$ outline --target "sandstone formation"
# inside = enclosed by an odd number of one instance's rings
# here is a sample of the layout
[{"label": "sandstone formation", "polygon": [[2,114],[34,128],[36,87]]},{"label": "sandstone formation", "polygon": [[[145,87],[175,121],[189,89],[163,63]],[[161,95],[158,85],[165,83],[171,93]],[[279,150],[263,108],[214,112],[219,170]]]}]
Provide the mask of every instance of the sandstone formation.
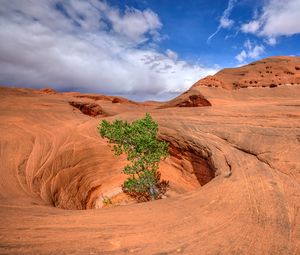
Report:
[{"label": "sandstone formation", "polygon": [[90,116],[94,117],[99,115],[103,115],[105,116],[103,111],[100,105],[93,103],[86,103],[82,102],[70,101],[69,104],[80,110],[83,113]]},{"label": "sandstone formation", "polygon": [[210,102],[197,90],[192,88],[192,89],[189,90],[185,92],[179,96],[159,106],[160,108],[177,107],[194,107],[211,106]]},{"label": "sandstone formation", "polygon": [[73,96],[79,98],[87,98],[92,99],[96,101],[99,100],[110,101],[113,103],[117,103],[134,104],[139,104],[135,102],[127,99],[125,98],[114,96],[98,95],[100,94],[94,95],[96,94],[83,94],[76,92],[67,92],[66,95]]},{"label": "sandstone formation", "polygon": [[300,57],[273,57],[254,62],[248,65],[237,68],[227,68],[222,70],[213,76],[209,76],[199,81],[192,86],[195,87],[202,86],[209,87],[219,87],[231,90],[232,89],[248,88],[259,87],[275,87],[289,84],[290,85],[300,85]]},{"label": "sandstone formation", "polygon": [[[28,89],[0,88],[0,254],[248,254],[299,254],[300,244],[300,88],[296,63],[298,59],[280,57],[263,60],[238,69],[224,70],[215,75],[215,85],[205,84],[209,78],[199,81],[186,93],[165,104],[153,103],[142,104],[100,95],[82,95],[78,93],[41,93]],[[121,193],[120,185],[126,177],[121,172],[126,158],[114,157],[110,146],[97,134],[97,126],[102,119],[124,119],[130,121],[143,116],[148,111],[159,124],[159,137],[169,142],[170,156],[159,166],[163,178],[171,181],[167,198],[158,201],[136,204]],[[255,78],[251,84],[249,79],[248,88],[241,88],[244,81],[263,70],[266,76],[266,65],[278,87],[270,87],[271,81]],[[105,115],[84,114],[68,102],[80,102],[84,105],[97,105]],[[113,205],[105,206],[106,197],[111,198]],[[228,76],[244,78],[230,81]],[[294,74],[283,74],[292,70]],[[199,107],[183,107],[179,106],[203,106]],[[246,75],[237,75],[242,72]]]}]

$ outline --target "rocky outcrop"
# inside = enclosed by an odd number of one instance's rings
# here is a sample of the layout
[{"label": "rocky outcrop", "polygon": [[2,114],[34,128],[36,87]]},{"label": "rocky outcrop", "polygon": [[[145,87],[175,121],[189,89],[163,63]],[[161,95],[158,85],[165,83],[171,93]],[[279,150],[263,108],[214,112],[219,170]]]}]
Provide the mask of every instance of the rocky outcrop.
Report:
[{"label": "rocky outcrop", "polygon": [[271,88],[284,85],[300,85],[300,57],[272,57],[257,61],[249,64],[238,68],[226,68],[220,71],[213,76],[209,76],[196,82],[192,87],[217,87],[226,89],[230,90],[235,89],[247,88],[262,87],[269,87]]},{"label": "rocky outcrop", "polygon": [[95,103],[91,103],[75,101],[70,101],[69,104],[74,107],[80,110],[83,114],[93,117],[95,117],[99,115],[105,116],[106,115],[103,111],[100,105],[99,105]]},{"label": "rocky outcrop", "polygon": [[179,169],[185,175],[191,176],[192,178],[195,177],[201,186],[205,185],[212,180],[215,176],[215,169],[210,157],[202,155],[200,150],[195,150],[191,147],[185,148],[176,147],[170,143],[169,151],[170,157],[170,163]]},{"label": "rocky outcrop", "polygon": [[93,94],[80,94],[76,93],[75,97],[80,98],[88,98],[96,101],[99,100],[105,101],[109,101],[113,103],[131,104],[138,104],[138,103],[131,100],[125,99],[127,98],[112,96],[101,95]]},{"label": "rocky outcrop", "polygon": [[75,96],[78,98],[88,98],[94,100],[100,100],[111,101],[111,98],[108,96],[102,95],[86,94],[80,94]]},{"label": "rocky outcrop", "polygon": [[42,94],[55,94],[58,92],[52,88],[45,88],[38,91],[38,92]]},{"label": "rocky outcrop", "polygon": [[[160,164],[163,179],[170,180],[170,189],[165,200],[93,210],[102,206],[104,197],[110,195],[119,196],[125,176],[120,172],[126,163],[126,158],[116,158],[107,142],[99,136],[97,129],[100,119],[87,117],[69,105],[69,101],[78,103],[79,98],[72,93],[40,94],[30,90],[0,88],[0,254],[7,254],[168,254],[297,254],[299,245],[300,223],[299,207],[300,181],[300,135],[299,131],[300,115],[300,85],[295,84],[270,87],[258,87],[239,89],[202,86],[196,86],[179,97],[167,103],[170,107],[159,108],[157,104],[130,104],[80,97],[81,107],[94,103],[101,107],[95,112],[113,112],[113,117],[105,117],[108,121],[119,119],[131,121],[142,116],[148,111],[159,124],[159,138],[170,142],[170,156]],[[194,105],[203,97],[211,103],[211,107],[178,107],[180,103]],[[98,107],[88,106],[87,113]],[[226,80],[219,79],[224,84],[228,84]]]},{"label": "rocky outcrop", "polygon": [[194,90],[190,90],[173,99],[159,106],[158,108],[181,107],[196,107],[211,106],[211,103],[198,91]]}]

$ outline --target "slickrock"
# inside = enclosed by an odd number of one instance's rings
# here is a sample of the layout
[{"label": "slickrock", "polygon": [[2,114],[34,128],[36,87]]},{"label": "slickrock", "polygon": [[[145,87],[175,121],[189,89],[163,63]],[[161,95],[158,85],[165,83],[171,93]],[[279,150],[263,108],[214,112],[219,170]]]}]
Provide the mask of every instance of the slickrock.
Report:
[{"label": "slickrock", "polygon": [[226,68],[220,71],[216,74],[212,76],[209,76],[199,81],[192,86],[196,87],[200,86],[211,87],[216,87],[223,88],[231,90],[232,89],[248,88],[257,87],[269,87],[271,88],[288,84],[291,85],[300,85],[300,57],[273,57],[271,58],[263,59],[241,67],[237,68]]},{"label": "slickrock", "polygon": [[178,107],[194,107],[211,106],[211,104],[198,90],[194,89],[191,89],[189,90],[177,97],[159,106],[159,108]]},{"label": "slickrock", "polygon": [[[155,103],[140,104],[116,103],[101,97],[97,100],[70,93],[40,94],[28,89],[0,88],[0,254],[299,254],[300,243],[300,85],[283,82],[281,86],[270,88],[265,80],[252,83],[251,88],[236,89],[224,73],[217,76],[220,82],[218,87],[203,86],[204,79],[175,101],[182,102],[195,94],[208,101],[211,106],[195,107],[163,107]],[[126,200],[121,191],[120,186],[125,178],[121,171],[126,162],[124,157],[114,157],[110,146],[98,135],[97,126],[102,119],[122,119],[130,121],[144,116],[147,111],[159,124],[159,137],[170,143],[170,156],[159,166],[163,178],[169,180],[171,186],[166,198],[158,201],[137,204]],[[274,76],[278,73],[278,80],[287,81],[290,74],[282,75],[293,67],[294,77],[299,72],[289,58],[275,58],[259,61],[246,67],[237,68],[237,73],[248,70],[238,83],[269,66]],[[68,102],[79,100],[87,104],[96,103],[109,117],[100,115],[95,118],[73,109]],[[117,206],[102,207],[106,196],[112,196],[112,202],[122,200]]]}]

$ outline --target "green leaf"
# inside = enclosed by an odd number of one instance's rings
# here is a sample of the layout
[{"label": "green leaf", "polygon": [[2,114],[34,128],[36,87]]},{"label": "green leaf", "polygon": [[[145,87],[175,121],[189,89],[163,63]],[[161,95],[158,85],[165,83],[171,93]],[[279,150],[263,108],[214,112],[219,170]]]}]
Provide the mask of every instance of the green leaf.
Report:
[{"label": "green leaf", "polygon": [[97,128],[102,138],[107,138],[109,143],[113,143],[114,144],[113,148],[115,155],[119,156],[123,153],[127,154],[127,159],[132,164],[125,166],[122,172],[130,176],[123,184],[123,191],[137,199],[139,201],[147,201],[160,198],[166,191],[169,183],[160,179],[160,174],[157,170],[159,166],[160,161],[168,156],[168,142],[157,140],[158,125],[152,118],[150,114],[146,112],[146,116],[142,119],[137,120],[131,123],[121,120],[116,120],[111,123],[103,119]]}]

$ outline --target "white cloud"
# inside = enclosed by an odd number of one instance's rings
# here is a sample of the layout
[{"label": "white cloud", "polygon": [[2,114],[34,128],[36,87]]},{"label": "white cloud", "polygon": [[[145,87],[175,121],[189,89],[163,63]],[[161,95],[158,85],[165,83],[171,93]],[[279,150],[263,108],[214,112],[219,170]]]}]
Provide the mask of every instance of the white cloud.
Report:
[{"label": "white cloud", "polygon": [[263,21],[263,25],[262,29],[260,33],[261,35],[270,36],[274,37],[284,35],[291,35],[295,34],[300,33],[300,0],[285,0],[287,1],[272,0],[264,9],[264,11],[261,17],[262,21]]},{"label": "white cloud", "polygon": [[247,57],[247,54],[245,50],[242,50],[238,55],[237,54],[235,58],[239,61],[237,62],[241,62],[240,63],[244,62]]},{"label": "white cloud", "polygon": [[264,6],[261,13],[251,21],[241,26],[241,30],[246,33],[252,33],[258,36],[266,37],[270,45],[276,44],[276,38],[282,36],[289,36],[300,33],[300,0],[284,0],[286,1],[278,0],[268,0]]},{"label": "white cloud", "polygon": [[231,14],[232,9],[234,8],[234,4],[235,4],[237,0],[229,0],[227,8],[224,11],[219,21],[219,25],[215,32],[208,37],[207,42],[209,42],[222,28],[224,29],[228,29],[232,27],[234,23],[234,20],[230,19],[229,18],[229,17]]},{"label": "white cloud", "polygon": [[244,63],[246,59],[256,59],[260,57],[265,51],[265,50],[263,45],[253,45],[255,44],[248,39],[244,42],[244,49],[235,57],[238,62],[240,63]]},{"label": "white cloud", "polygon": [[269,37],[265,39],[265,43],[267,43],[269,45],[273,46],[277,44],[277,39],[274,37]]},{"label": "white cloud", "polygon": [[161,53],[151,46],[161,36],[159,30],[162,25],[157,14],[150,10],[140,10],[129,8],[123,13],[118,9],[98,0],[84,1],[75,0],[65,1],[32,1],[7,0],[0,3],[0,66],[0,83],[16,86],[46,87],[51,86],[59,90],[76,90],[115,94],[123,94],[127,96],[136,95],[136,98],[142,98],[148,95],[158,99],[162,93],[182,92],[203,76],[214,73],[216,69],[193,65],[179,59],[177,53],[169,49],[165,53]]},{"label": "white cloud", "polygon": [[244,46],[247,50],[251,50],[253,46],[253,43],[248,39],[244,42]]},{"label": "white cloud", "polygon": [[171,59],[175,61],[178,59],[178,54],[175,52],[169,49],[166,50],[166,55]]},{"label": "white cloud", "polygon": [[131,40],[135,42],[141,42],[146,40],[145,34],[148,32],[153,34],[156,31],[161,28],[162,25],[156,13],[150,10],[146,10],[142,11],[132,8],[127,8],[124,15],[120,15],[120,11],[117,9],[110,9],[107,13],[107,18],[111,21],[113,29],[116,33],[123,35],[127,37]]},{"label": "white cloud", "polygon": [[244,24],[241,26],[241,30],[245,33],[256,33],[258,30],[260,26],[260,25],[259,21],[255,20],[252,21],[246,24]]},{"label": "white cloud", "polygon": [[232,27],[232,26],[234,23],[234,21],[230,19],[222,17],[220,20],[220,26],[223,28],[228,28]]},{"label": "white cloud", "polygon": [[254,59],[260,57],[260,55],[264,53],[264,46],[262,45],[258,45],[254,46],[251,50],[248,51],[248,57]]}]

